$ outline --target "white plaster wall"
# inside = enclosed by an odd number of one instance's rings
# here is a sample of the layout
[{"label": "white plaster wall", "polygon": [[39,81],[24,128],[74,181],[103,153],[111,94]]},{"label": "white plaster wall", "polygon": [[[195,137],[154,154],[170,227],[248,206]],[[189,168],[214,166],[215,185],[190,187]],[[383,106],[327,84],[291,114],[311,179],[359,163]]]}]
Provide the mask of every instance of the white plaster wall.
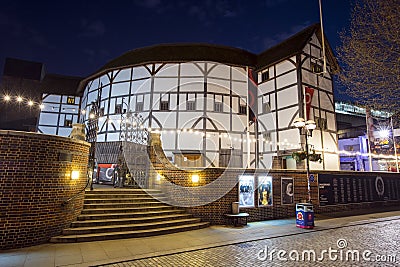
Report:
[{"label": "white plaster wall", "polygon": [[178,84],[178,80],[176,77],[172,78],[158,77],[154,79],[154,92],[176,92],[177,90]]},{"label": "white plaster wall", "polygon": [[129,82],[123,82],[121,83],[113,83],[112,86],[111,95],[114,96],[118,96],[125,95],[129,94],[129,86],[130,86]]},{"label": "white plaster wall", "polygon": [[[275,65],[276,70],[276,74],[277,76],[288,71],[293,70],[296,68],[294,64],[291,62],[287,60],[285,60]],[[293,59],[295,63],[295,57],[292,57],[292,61]]]},{"label": "white plaster wall", "polygon": [[178,75],[179,64],[165,64],[156,74],[155,76],[158,77],[177,77]]},{"label": "white plaster wall", "polygon": [[326,114],[327,120],[327,129],[329,130],[336,131],[337,129],[337,127],[335,117],[333,113],[328,113]]},{"label": "white plaster wall", "polygon": [[205,75],[201,72],[204,71],[204,67],[203,66],[199,66],[203,69],[201,69],[196,65],[192,63],[182,63],[181,66],[181,76],[199,76],[203,77]]},{"label": "white plaster wall", "polygon": [[183,92],[204,92],[204,77],[190,78],[182,78],[181,76],[180,83],[180,91]]},{"label": "white plaster wall", "polygon": [[153,115],[158,121],[162,124],[163,128],[170,129],[175,129],[176,121],[176,112],[168,112],[170,113],[164,112],[154,112]]},{"label": "white plaster wall", "polygon": [[321,107],[323,108],[331,111],[334,112],[334,108],[333,95],[329,94],[325,92],[320,91],[319,94]]},{"label": "white plaster wall", "polygon": [[209,77],[221,77],[229,79],[230,77],[230,67],[227,65],[220,64],[216,64],[216,68],[215,66],[208,74]]},{"label": "white plaster wall", "polygon": [[239,81],[233,81],[232,84],[232,93],[235,95],[237,95],[245,99],[247,99],[247,94],[248,86],[247,81],[237,82]]},{"label": "white plaster wall", "polygon": [[297,76],[296,71],[292,71],[282,76],[277,77],[277,89],[282,88],[282,87],[294,84],[298,83],[297,82]]},{"label": "white plaster wall", "polygon": [[282,142],[286,143],[280,146],[284,149],[298,149],[296,148],[300,147],[300,137],[298,129],[289,129],[287,130],[279,131],[279,139],[282,144]]},{"label": "white plaster wall", "polygon": [[323,132],[324,144],[324,148],[329,150],[330,151],[336,151],[337,149],[337,136],[335,135],[333,135],[327,132]]},{"label": "white plaster wall", "polygon": [[293,86],[278,92],[277,94],[278,102],[278,107],[280,108],[284,108],[284,107],[296,104],[298,104],[299,99],[298,98],[298,92],[296,84],[295,86]]},{"label": "white plaster wall", "polygon": [[235,80],[240,80],[245,81],[243,80],[247,79],[246,69],[244,68],[236,67],[232,67],[232,79]]},{"label": "white plaster wall", "polygon": [[[142,66],[138,66],[138,67],[133,68],[133,79],[137,79],[146,78],[150,77],[150,73],[149,72],[146,68]],[[151,70],[151,66],[149,69]]]},{"label": "white plaster wall", "polygon": [[128,81],[131,79],[131,68],[127,68],[129,69],[122,69],[121,71],[117,72],[116,71],[116,76],[114,78],[113,82]]},{"label": "white plaster wall", "polygon": [[298,110],[298,109],[297,105],[296,107],[293,107],[278,111],[278,127],[281,128],[291,127],[291,120],[294,116]]},{"label": "white plaster wall", "polygon": [[110,80],[108,76],[109,74],[111,77],[111,72],[109,72],[107,76],[107,74],[101,76],[100,79],[100,85],[102,84],[103,86],[109,84],[110,82]]},{"label": "white plaster wall", "polygon": [[230,82],[226,80],[215,79],[213,78],[208,78],[207,81],[207,91],[210,92],[218,93],[229,94],[230,90]]},{"label": "white plaster wall", "polygon": [[339,161],[339,157],[337,154],[325,153],[324,154],[323,158],[324,156],[325,169],[328,170],[339,170],[340,166]]},{"label": "white plaster wall", "polygon": [[271,92],[275,90],[274,80],[268,80],[268,81],[261,83],[258,87],[260,95],[261,94],[263,94]]},{"label": "white plaster wall", "polygon": [[142,80],[132,81],[132,94],[135,94],[146,93],[150,92],[151,80],[149,79],[144,79],[146,80]]}]

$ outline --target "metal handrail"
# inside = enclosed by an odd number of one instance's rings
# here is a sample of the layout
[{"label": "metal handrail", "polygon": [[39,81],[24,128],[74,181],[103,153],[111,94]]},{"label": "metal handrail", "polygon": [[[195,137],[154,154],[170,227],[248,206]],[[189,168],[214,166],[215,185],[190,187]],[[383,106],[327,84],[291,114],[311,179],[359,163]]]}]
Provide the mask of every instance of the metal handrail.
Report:
[{"label": "metal handrail", "polygon": [[70,201],[74,199],[87,188],[90,183],[90,180],[91,178],[88,171],[87,173],[87,182],[84,188],[83,188],[78,192],[71,197],[64,201],[62,201],[64,202],[60,205],[63,206],[67,205]]}]

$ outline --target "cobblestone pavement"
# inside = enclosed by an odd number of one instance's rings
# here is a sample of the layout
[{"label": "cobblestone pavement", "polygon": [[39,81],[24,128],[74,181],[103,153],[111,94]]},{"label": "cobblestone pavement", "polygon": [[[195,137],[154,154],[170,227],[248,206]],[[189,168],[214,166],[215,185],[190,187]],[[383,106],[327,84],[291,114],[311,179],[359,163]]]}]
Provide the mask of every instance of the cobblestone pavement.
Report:
[{"label": "cobblestone pavement", "polygon": [[[213,266],[329,266],[400,266],[400,219],[370,223],[361,225],[349,226],[334,229],[311,232],[290,236],[267,239],[210,248],[149,258],[116,263],[104,266],[126,267],[131,266]],[[315,261],[313,256],[315,251]]]}]

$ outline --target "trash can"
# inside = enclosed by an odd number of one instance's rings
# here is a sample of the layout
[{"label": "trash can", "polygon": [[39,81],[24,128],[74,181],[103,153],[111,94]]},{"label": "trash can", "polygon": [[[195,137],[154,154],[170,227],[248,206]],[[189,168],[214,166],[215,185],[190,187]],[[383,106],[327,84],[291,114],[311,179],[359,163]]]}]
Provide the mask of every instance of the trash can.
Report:
[{"label": "trash can", "polygon": [[232,202],[232,214],[239,214],[239,202]]},{"label": "trash can", "polygon": [[312,229],[314,226],[314,216],[313,205],[309,203],[299,203],[297,204],[296,205],[296,226],[300,228]]}]

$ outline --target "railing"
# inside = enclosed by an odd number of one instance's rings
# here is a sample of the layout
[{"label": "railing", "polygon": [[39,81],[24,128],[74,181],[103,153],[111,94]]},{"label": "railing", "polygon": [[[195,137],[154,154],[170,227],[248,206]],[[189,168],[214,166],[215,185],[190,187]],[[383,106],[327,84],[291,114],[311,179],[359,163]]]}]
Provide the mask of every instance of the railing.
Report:
[{"label": "railing", "polygon": [[78,195],[82,193],[88,186],[90,183],[90,181],[92,178],[88,171],[87,174],[87,182],[85,186],[86,187],[84,187],[78,192],[71,197],[64,201],[63,202],[61,205],[61,206],[65,206],[72,200],[78,197]]}]

